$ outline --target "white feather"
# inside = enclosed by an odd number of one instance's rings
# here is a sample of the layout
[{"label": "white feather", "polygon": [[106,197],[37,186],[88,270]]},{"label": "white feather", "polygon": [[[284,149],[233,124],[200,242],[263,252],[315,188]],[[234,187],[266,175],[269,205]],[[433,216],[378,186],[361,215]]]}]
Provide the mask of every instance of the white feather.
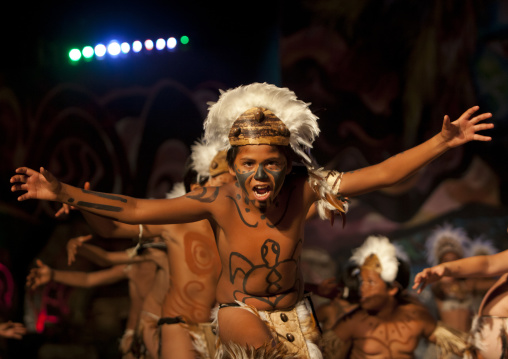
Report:
[{"label": "white feather", "polygon": [[273,112],[286,126],[290,132],[290,147],[308,164],[312,164],[312,159],[306,154],[319,132],[317,121],[318,117],[309,110],[309,104],[297,99],[295,93],[287,88],[282,88],[266,83],[255,83],[248,85],[242,86],[222,92],[217,103],[209,103],[209,113],[204,123],[205,141],[219,144],[219,150],[229,148],[229,132],[235,120],[245,111],[254,107],[263,107]]},{"label": "white feather", "polygon": [[466,250],[470,243],[470,241],[465,230],[460,227],[454,228],[450,223],[445,223],[442,225],[436,227],[426,241],[426,254],[428,263],[433,266],[437,265],[444,249],[446,248],[446,251],[452,251],[462,258],[466,255]]},{"label": "white feather", "polygon": [[198,176],[198,182],[209,177],[210,177],[210,165],[213,159],[218,152],[217,147],[211,144],[206,144],[203,139],[202,139],[195,142],[191,147],[191,158],[192,162],[191,167],[197,172]]},{"label": "white feather", "polygon": [[185,195],[186,193],[185,187],[183,182],[179,182],[174,184],[172,190],[166,194],[166,198],[169,199],[176,198]]},{"label": "white feather", "polygon": [[387,237],[381,236],[369,236],[365,241],[362,246],[353,250],[353,254],[351,260],[360,266],[362,266],[366,258],[371,254],[375,254],[379,260],[382,268],[381,277],[384,281],[390,283],[394,281],[398,272],[397,248],[391,243]]},{"label": "white feather", "polygon": [[471,243],[470,248],[469,246],[468,256],[490,255],[494,254],[498,252],[498,250],[490,240],[486,239],[482,236],[475,238]]}]

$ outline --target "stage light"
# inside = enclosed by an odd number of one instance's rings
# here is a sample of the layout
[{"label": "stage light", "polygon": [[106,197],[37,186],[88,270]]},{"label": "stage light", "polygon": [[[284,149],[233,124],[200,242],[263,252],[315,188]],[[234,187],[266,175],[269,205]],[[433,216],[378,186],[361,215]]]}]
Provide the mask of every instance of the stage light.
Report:
[{"label": "stage light", "polygon": [[85,46],[82,51],[83,56],[85,59],[89,59],[93,57],[94,53],[94,49],[90,46]]},{"label": "stage light", "polygon": [[181,36],[180,41],[183,45],[185,45],[189,43],[189,37],[184,35],[185,36]]},{"label": "stage light", "polygon": [[121,45],[121,49],[122,53],[126,54],[130,52],[130,44],[126,42],[123,42]]},{"label": "stage light", "polygon": [[70,60],[74,61],[78,61],[80,60],[82,55],[80,50],[75,48],[76,49],[71,49],[69,52],[69,56]]},{"label": "stage light", "polygon": [[147,39],[146,41],[145,39],[144,45],[146,49],[150,51],[151,50],[153,49],[154,45],[153,41],[149,39]]},{"label": "stage light", "polygon": [[135,42],[134,40],[132,47],[133,51],[137,53],[141,51],[143,46],[141,42],[141,41],[136,40]]},{"label": "stage light", "polygon": [[108,44],[107,51],[111,56],[116,56],[120,53],[121,49],[120,50],[120,45],[117,41],[113,41]]},{"label": "stage light", "polygon": [[155,46],[157,50],[163,50],[166,46],[166,41],[164,39],[160,38],[156,41],[156,42]]},{"label": "stage light", "polygon": [[106,53],[107,49],[105,45],[103,44],[99,44],[95,46],[95,52],[96,56],[100,58],[104,56]]},{"label": "stage light", "polygon": [[168,37],[167,43],[167,47],[170,49],[174,49],[177,45],[177,41],[174,37],[170,37],[169,39]]}]

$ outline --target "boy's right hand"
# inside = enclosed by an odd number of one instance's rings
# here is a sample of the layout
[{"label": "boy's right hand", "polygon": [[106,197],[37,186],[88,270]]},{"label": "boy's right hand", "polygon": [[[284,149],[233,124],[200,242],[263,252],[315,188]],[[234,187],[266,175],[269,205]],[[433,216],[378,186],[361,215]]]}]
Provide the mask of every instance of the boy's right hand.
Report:
[{"label": "boy's right hand", "polygon": [[71,238],[67,243],[66,248],[67,246],[68,261],[68,265],[71,265],[75,260],[78,249],[83,243],[91,239],[92,238],[92,234]]},{"label": "boy's right hand", "polygon": [[30,199],[34,199],[54,201],[58,201],[58,196],[60,193],[62,185],[50,172],[41,167],[39,172],[36,171],[27,167],[21,167],[16,169],[17,174],[11,177],[10,183],[13,183],[11,190],[12,192],[19,191],[27,191],[18,197],[18,201],[22,201]]},{"label": "boy's right hand", "polygon": [[27,277],[26,282],[26,286],[33,290],[42,285],[44,285],[51,281],[52,273],[52,269],[43,263],[41,260],[37,259],[36,261],[37,267],[31,269]]},{"label": "boy's right hand", "polygon": [[414,279],[414,284],[412,288],[415,290],[417,289],[417,293],[420,294],[427,285],[438,281],[445,275],[444,270],[444,266],[438,265],[433,267],[425,269],[416,275]]}]

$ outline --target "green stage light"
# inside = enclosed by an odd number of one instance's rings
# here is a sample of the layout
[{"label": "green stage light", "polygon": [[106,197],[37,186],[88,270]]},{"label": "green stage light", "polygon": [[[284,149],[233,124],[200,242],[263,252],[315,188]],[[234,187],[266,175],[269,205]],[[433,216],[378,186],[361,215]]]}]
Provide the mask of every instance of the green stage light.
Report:
[{"label": "green stage light", "polygon": [[71,61],[78,61],[80,60],[82,55],[80,50],[75,48],[69,51],[69,57]]},{"label": "green stage light", "polygon": [[185,45],[189,43],[189,37],[184,35],[185,36],[181,36],[180,41],[183,45]]},{"label": "green stage light", "polygon": [[85,59],[89,59],[93,57],[94,55],[94,50],[92,46],[85,46],[82,51],[82,54]]}]

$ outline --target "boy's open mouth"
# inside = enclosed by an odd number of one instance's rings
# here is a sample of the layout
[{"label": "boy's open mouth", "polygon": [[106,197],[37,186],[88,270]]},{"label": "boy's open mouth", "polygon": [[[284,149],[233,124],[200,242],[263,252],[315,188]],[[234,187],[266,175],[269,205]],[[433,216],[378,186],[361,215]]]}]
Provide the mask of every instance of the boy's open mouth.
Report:
[{"label": "boy's open mouth", "polygon": [[271,191],[271,187],[268,185],[258,185],[253,187],[253,192],[257,200],[262,201],[266,200],[270,195]]}]

